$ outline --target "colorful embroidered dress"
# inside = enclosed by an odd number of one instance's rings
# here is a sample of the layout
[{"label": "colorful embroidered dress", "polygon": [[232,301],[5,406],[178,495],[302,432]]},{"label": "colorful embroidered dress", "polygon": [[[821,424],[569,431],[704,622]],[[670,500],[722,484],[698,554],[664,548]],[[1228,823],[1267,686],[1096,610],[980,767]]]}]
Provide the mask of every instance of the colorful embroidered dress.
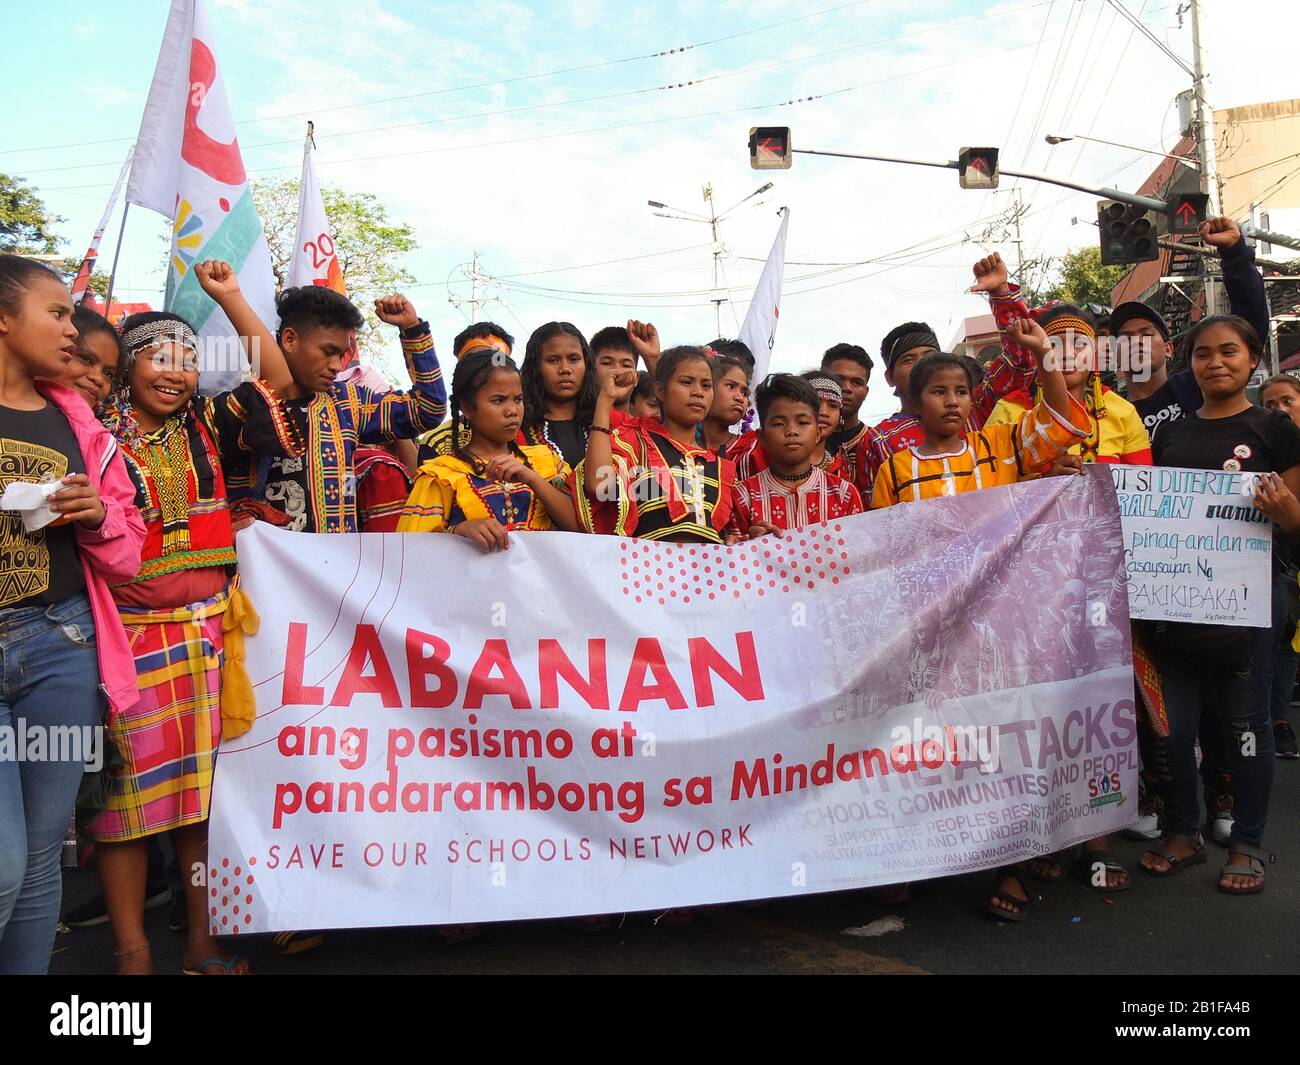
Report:
[{"label": "colorful embroidered dress", "polygon": [[878,472],[872,499],[872,509],[1014,483],[1033,475],[1040,466],[1049,465],[1075,442],[1086,437],[1090,427],[1089,414],[1072,396],[1068,418],[1060,416],[1043,402],[1028,410],[1016,425],[1000,424],[967,434],[958,450],[942,455],[923,455],[916,446],[894,453]]},{"label": "colorful embroidered dress", "polygon": [[733,520],[735,497],[735,467],[729,459],[719,457],[712,449],[676,442],[660,422],[647,419],[629,419],[611,432],[612,476],[593,500],[583,490],[583,465],[573,475],[579,522],[586,531],[660,540],[723,543]]},{"label": "colorful embroidered dress", "polygon": [[411,438],[438,426],[446,413],[446,392],[427,322],[402,331],[401,343],[413,385],[411,392],[378,392],[354,383],[338,384],[305,400],[277,400],[252,414],[240,444],[252,457],[253,477],[247,486],[231,484],[231,500],[251,497],[287,514],[293,531],[333,533],[358,531],[355,454],[361,444]]},{"label": "colorful embroidered dress", "polygon": [[222,732],[223,617],[236,590],[228,586],[237,560],[213,418],[222,408],[224,400],[198,398],[154,432],[142,432],[123,398],[111,403],[104,419],[115,438],[137,492],[136,502],[146,527],[140,576],[112,589],[136,664],[140,699],[109,722],[110,737],[122,758],[122,766],[111,771],[107,808],[92,822],[91,833],[100,841],[131,840],[207,820],[216,754]]},{"label": "colorful embroidered dress", "polygon": [[[1032,353],[1011,339],[1005,329],[1012,319],[1029,317],[1029,308],[1020,298],[1018,285],[1010,285],[1007,294],[989,294],[990,306],[1000,332],[1002,352],[986,369],[986,378],[973,390],[967,430],[973,432],[983,427],[1000,398],[1014,391],[1029,388],[1036,377],[1037,363]],[[866,483],[872,486],[873,495],[878,472],[891,454],[920,445],[924,442],[924,429],[917,417],[900,412],[883,420],[868,431]],[[869,505],[875,507],[874,499]]]},{"label": "colorful embroidered dress", "polygon": [[[523,483],[498,481],[484,477],[479,467],[457,456],[445,455],[422,464],[415,484],[397,525],[398,532],[445,532],[461,522],[493,517],[507,531],[543,531],[555,529],[549,513],[531,488]],[[570,468],[550,446],[530,445],[521,449],[529,466],[561,490],[569,491]]]}]

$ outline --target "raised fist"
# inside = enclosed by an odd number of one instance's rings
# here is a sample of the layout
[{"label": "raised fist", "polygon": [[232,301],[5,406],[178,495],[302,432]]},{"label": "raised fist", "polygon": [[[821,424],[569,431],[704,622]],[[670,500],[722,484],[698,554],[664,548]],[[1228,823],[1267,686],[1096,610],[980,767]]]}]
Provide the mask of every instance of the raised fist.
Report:
[{"label": "raised fist", "polygon": [[418,324],[419,317],[412,303],[403,295],[397,294],[376,299],[374,304],[377,316],[381,321],[398,327],[402,329],[408,329]]},{"label": "raised fist", "polygon": [[1001,293],[1008,287],[1009,276],[1007,269],[1000,255],[995,253],[976,262],[973,267],[975,282],[970,288],[971,292]]}]

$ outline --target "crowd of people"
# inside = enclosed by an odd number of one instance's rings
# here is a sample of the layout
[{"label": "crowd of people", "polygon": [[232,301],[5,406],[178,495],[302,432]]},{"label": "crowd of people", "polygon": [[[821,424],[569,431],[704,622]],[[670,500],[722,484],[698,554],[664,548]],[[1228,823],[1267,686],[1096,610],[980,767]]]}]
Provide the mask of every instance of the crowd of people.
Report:
[{"label": "crowd of people", "polygon": [[[655,325],[635,320],[586,336],[566,321],[535,329],[516,363],[514,338],[496,323],[476,322],[454,338],[450,403],[429,327],[403,295],[377,300],[378,319],[399,329],[412,387],[381,388],[349,359],[364,317],[348,299],[322,286],[284,290],[274,333],[251,310],[228,263],[196,263],[195,274],[257,360],[255,376],[215,396],[198,392],[200,339],[180,315],[149,311],[113,324],[74,303],[60,277],[32,259],[0,255],[0,489],[21,481],[60,486],[47,499],[53,522],[30,529],[19,511],[0,511],[0,652],[5,666],[0,725],[106,725],[116,758],[91,788],[79,762],[0,761],[0,973],[45,971],[61,907],[60,852],[72,811],[93,847],[119,973],[152,971],[144,911],[162,893],[159,838],[168,834],[180,870],[204,866],[212,781],[219,745],[249,729],[255,712],[242,654],[257,613],[239,586],[235,533],[255,521],[309,533],[428,532],[464,537],[485,553],[508,549],[515,534],[552,530],[724,546],[862,512],[1046,476],[1077,475],[1088,462],[1150,464],[1259,473],[1253,503],[1275,526],[1273,625],[1266,629],[1171,623],[1135,625],[1143,795],[1135,832],[1151,842],[1141,869],[1164,878],[1207,859],[1196,786],[1202,780],[1212,833],[1228,850],[1218,889],[1243,896],[1265,887],[1264,835],[1275,756],[1297,756],[1287,713],[1296,676],[1297,581],[1288,542],[1300,532],[1300,381],[1271,377],[1255,405],[1246,390],[1263,357],[1268,313],[1253,254],[1231,220],[1210,220],[1200,236],[1218,250],[1232,314],[1201,318],[1180,341],[1188,368],[1172,373],[1175,339],[1160,314],[1140,302],[1121,305],[1102,318],[1063,302],[1030,310],[997,254],[975,263],[972,290],[989,298],[1003,350],[989,365],[944,351],[929,324],[908,321],[886,332],[876,358],[852,341],[834,345],[804,373],[775,373],[755,382],[753,354],[735,339],[663,348]],[[1105,840],[998,870],[987,911],[1006,921],[1027,916],[1031,879],[1059,880],[1074,861],[1096,891],[1127,889],[1130,872],[1109,857]],[[209,933],[203,883],[185,874],[177,885],[187,973],[243,975],[250,966]],[[1118,392],[1103,383],[1101,356],[1121,339],[1149,356]],[[870,427],[860,414],[878,368],[899,409]],[[276,941],[285,952],[310,946],[311,934],[284,932]],[[879,893],[901,902],[906,884]]]}]

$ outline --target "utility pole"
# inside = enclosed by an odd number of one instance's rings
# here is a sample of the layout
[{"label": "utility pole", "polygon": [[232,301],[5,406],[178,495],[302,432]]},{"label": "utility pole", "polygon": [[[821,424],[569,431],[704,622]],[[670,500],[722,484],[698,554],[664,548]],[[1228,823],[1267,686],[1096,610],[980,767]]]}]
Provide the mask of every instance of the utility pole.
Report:
[{"label": "utility pole", "polygon": [[[459,310],[468,305],[471,324],[478,321],[480,308],[487,303],[496,301],[487,286],[495,280],[489,275],[482,272],[480,268],[480,253],[475,249],[471,263],[464,263],[453,269],[453,273],[458,269],[471,284],[471,294],[468,300],[453,293],[450,287],[450,274],[448,278],[448,301]],[[484,283],[484,294],[480,297],[479,282]]]},{"label": "utility pole", "polygon": [[[1212,217],[1220,213],[1223,207],[1218,186],[1213,120],[1213,113],[1206,100],[1206,60],[1203,42],[1202,10],[1200,0],[1189,0],[1192,33],[1194,113],[1196,148],[1200,171],[1200,188],[1209,196],[1207,214]],[[1205,286],[1206,315],[1218,314],[1218,285],[1206,265]]]},{"label": "utility pole", "polygon": [[725,294],[721,293],[719,287],[720,265],[722,246],[718,238],[717,226],[718,220],[714,200],[712,183],[708,182],[703,189],[703,197],[708,206],[712,241],[713,277],[710,297],[715,307],[715,335],[721,337],[721,306],[725,299]]}]

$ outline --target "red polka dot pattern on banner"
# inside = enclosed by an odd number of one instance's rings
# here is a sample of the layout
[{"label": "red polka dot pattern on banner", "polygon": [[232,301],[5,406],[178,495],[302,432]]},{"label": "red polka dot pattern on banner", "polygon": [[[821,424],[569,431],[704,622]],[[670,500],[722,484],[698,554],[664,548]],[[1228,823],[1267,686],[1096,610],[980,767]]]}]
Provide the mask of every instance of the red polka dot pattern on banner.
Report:
[{"label": "red polka dot pattern on banner", "polygon": [[216,886],[219,872],[216,867],[209,867],[211,903],[210,913],[214,929],[220,929],[221,934],[237,934],[241,929],[241,925],[251,925],[253,921],[253,911],[254,897],[251,890],[256,878],[252,870],[257,863],[256,857],[248,857],[245,864],[231,866],[230,859],[223,859],[221,865],[230,875],[220,877],[221,889]]},{"label": "red polka dot pattern on banner", "polygon": [[[687,545],[638,540],[623,540],[620,544],[620,566],[625,585],[623,591],[637,604],[664,606],[716,602],[719,596],[731,600],[769,593],[814,590],[823,583],[837,584],[851,573],[841,525],[823,523],[777,537],[767,536],[729,548],[712,545]],[[785,583],[793,574],[793,585]]]}]

